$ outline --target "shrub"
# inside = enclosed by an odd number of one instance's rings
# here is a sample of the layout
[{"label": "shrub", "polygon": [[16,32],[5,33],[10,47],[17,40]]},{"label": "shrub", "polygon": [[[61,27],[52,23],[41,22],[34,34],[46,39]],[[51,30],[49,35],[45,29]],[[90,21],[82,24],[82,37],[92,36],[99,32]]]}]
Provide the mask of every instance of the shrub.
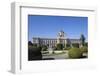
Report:
[{"label": "shrub", "polygon": [[80,49],[78,48],[71,48],[68,53],[70,59],[71,58],[81,58],[82,57],[82,53]]},{"label": "shrub", "polygon": [[42,51],[42,47],[41,46],[37,46],[37,48],[41,51]]},{"label": "shrub", "polygon": [[71,47],[70,44],[66,44],[66,47]]},{"label": "shrub", "polygon": [[79,49],[83,52],[81,53],[87,53],[88,52],[88,48],[85,46],[83,47],[82,47]]},{"label": "shrub", "polygon": [[78,48],[79,48],[79,44],[77,43],[73,43],[72,46]]},{"label": "shrub", "polygon": [[63,49],[65,50],[70,50],[71,47],[67,47],[65,48]]},{"label": "shrub", "polygon": [[34,47],[37,47],[37,44],[33,44]]},{"label": "shrub", "polygon": [[31,46],[28,46],[28,60],[42,60],[42,56],[40,48],[35,47]]},{"label": "shrub", "polygon": [[53,50],[57,50],[57,47],[53,47]]},{"label": "shrub", "polygon": [[63,45],[59,43],[58,45],[57,43],[57,50],[63,50]]},{"label": "shrub", "polygon": [[45,46],[42,46],[42,51],[47,51],[47,46],[43,45]]}]

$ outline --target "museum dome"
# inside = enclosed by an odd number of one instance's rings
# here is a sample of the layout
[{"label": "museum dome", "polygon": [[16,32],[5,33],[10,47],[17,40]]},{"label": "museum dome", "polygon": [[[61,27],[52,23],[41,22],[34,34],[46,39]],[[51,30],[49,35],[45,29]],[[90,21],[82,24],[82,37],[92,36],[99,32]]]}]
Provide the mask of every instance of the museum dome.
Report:
[{"label": "museum dome", "polygon": [[58,37],[64,37],[65,35],[64,31],[62,30],[58,33]]}]

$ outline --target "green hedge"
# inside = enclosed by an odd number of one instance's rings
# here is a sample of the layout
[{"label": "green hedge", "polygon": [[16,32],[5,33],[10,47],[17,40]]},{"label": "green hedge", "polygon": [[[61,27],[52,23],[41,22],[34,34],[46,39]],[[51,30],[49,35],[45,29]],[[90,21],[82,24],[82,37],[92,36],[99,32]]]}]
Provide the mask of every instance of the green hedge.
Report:
[{"label": "green hedge", "polygon": [[66,44],[66,47],[71,47],[70,44]]},{"label": "green hedge", "polygon": [[79,48],[79,44],[77,43],[73,43],[72,46],[78,48]]},{"label": "green hedge", "polygon": [[82,56],[82,52],[79,48],[73,47],[75,48],[71,48],[68,53],[70,59],[71,58],[81,58]]}]

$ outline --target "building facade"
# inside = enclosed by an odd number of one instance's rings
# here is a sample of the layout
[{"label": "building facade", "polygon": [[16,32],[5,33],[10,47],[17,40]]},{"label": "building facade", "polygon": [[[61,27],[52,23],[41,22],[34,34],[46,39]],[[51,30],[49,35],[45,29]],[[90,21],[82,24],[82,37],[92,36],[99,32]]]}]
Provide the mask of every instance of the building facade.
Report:
[{"label": "building facade", "polygon": [[66,44],[69,44],[71,47],[73,43],[78,43],[81,47],[81,42],[82,42],[80,38],[78,39],[71,39],[67,38],[65,32],[64,34],[64,30],[63,32],[62,30],[58,33],[57,38],[45,38],[33,37],[33,44],[35,44],[39,46],[40,45],[45,45],[49,47],[53,47],[52,48],[56,46],[56,45],[60,43],[61,44],[66,47]]}]

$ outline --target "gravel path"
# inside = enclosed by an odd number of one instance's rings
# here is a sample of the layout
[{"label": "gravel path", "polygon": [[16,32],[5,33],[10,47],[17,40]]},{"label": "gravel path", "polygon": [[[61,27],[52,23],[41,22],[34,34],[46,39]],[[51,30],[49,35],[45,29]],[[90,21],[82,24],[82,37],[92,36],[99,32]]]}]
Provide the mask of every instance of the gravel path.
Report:
[{"label": "gravel path", "polygon": [[55,59],[67,59],[68,57],[68,52],[64,52],[60,54],[49,54],[43,55],[43,59],[50,59],[48,58]]}]

